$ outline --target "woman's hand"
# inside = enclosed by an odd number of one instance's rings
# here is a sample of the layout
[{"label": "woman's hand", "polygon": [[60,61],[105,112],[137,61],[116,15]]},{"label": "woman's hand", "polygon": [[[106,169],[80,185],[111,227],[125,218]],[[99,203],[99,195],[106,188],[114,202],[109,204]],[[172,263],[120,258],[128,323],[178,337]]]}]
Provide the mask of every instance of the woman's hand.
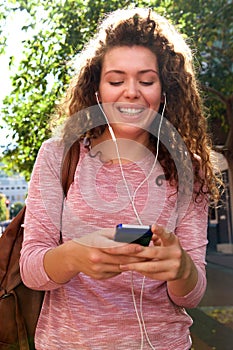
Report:
[{"label": "woman's hand", "polygon": [[[103,229],[84,236],[78,239],[69,241],[55,248],[50,250],[45,254],[44,261],[45,270],[49,276],[54,282],[61,283],[66,283],[72,278],[80,272],[81,272],[95,279],[105,279],[113,277],[121,273],[122,271],[120,265],[142,262],[146,259],[137,255],[143,248],[136,244],[130,244],[115,242],[113,239],[114,233],[114,229]],[[112,249],[116,248],[118,252],[111,253]]]},{"label": "woman's hand", "polygon": [[[120,265],[121,271],[135,271],[149,278],[168,282],[168,287],[172,294],[179,296],[185,295],[191,291],[195,286],[197,282],[197,270],[191,258],[181,246],[178,238],[175,234],[167,232],[162,226],[152,225],[152,229],[153,235],[152,240],[154,244],[147,247],[142,247],[142,251],[137,253],[134,255],[145,260]],[[116,247],[110,249],[113,254],[118,252],[118,248]]]},{"label": "woman's hand", "polygon": [[[142,251],[142,247],[138,245],[134,244],[129,244],[116,242],[113,240],[115,229],[101,229],[103,230],[96,231],[91,234],[83,236],[79,239],[75,240],[75,243],[79,245],[79,255],[76,259],[80,269],[80,271],[93,278],[98,279],[104,279],[116,276],[122,272],[120,268],[120,264],[128,264],[132,263],[141,262],[145,260],[143,257],[136,256],[138,255],[136,254]],[[113,248],[116,247],[119,252],[116,254],[111,254],[111,248]]]}]

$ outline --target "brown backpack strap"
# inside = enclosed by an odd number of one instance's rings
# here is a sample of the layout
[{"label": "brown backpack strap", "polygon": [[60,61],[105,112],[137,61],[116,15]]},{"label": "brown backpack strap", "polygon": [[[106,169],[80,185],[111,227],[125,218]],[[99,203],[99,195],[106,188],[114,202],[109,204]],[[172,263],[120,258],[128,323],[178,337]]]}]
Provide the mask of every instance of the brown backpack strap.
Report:
[{"label": "brown backpack strap", "polygon": [[[0,260],[0,286],[8,290],[12,289],[19,284],[20,280],[19,281],[20,276],[18,274],[18,261],[20,257],[20,252],[23,236],[23,231],[22,224],[24,221],[25,211],[26,207],[24,206],[17,215],[8,226],[1,237],[0,244],[1,257]],[[12,271],[11,272],[10,278],[5,278],[8,274],[8,270]]]},{"label": "brown backpack strap", "polygon": [[[63,158],[62,168],[61,179],[62,186],[64,194],[64,197],[66,197],[70,186],[74,180],[74,176],[79,159],[80,155],[80,144],[78,140],[73,143],[71,147],[67,148],[65,148]],[[60,225],[60,236],[59,243],[61,244],[63,243],[62,232],[62,221],[61,222]],[[62,220],[62,214],[60,219]],[[63,204],[62,206],[62,211],[63,209]]]},{"label": "brown backpack strap", "polygon": [[10,293],[11,294],[14,296],[15,300],[15,314],[17,327],[18,335],[19,346],[20,350],[30,350],[29,348],[27,331],[26,329],[25,322],[20,309],[17,295],[13,289]]},{"label": "brown backpack strap", "polygon": [[80,152],[80,144],[78,140],[77,139],[68,150],[65,149],[63,160],[61,177],[62,185],[65,197],[66,197],[70,186],[74,180],[74,176],[77,165],[79,160]]}]

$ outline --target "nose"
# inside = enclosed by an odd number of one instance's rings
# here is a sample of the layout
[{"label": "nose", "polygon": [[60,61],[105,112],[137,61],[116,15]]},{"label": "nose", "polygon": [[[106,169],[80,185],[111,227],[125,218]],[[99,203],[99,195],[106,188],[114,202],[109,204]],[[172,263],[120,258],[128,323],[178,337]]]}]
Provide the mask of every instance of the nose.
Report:
[{"label": "nose", "polygon": [[126,86],[125,89],[124,94],[126,98],[131,99],[135,99],[139,97],[140,96],[140,92],[138,88],[137,82],[133,81],[129,81]]}]

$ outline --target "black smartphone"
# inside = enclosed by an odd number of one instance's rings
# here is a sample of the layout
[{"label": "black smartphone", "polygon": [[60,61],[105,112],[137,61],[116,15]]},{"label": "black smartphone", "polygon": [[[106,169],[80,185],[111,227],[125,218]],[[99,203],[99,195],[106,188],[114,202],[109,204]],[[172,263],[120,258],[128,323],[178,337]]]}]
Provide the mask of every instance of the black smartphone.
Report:
[{"label": "black smartphone", "polygon": [[152,237],[152,233],[151,228],[149,225],[138,225],[122,224],[118,224],[116,227],[116,231],[115,233],[114,240],[118,242],[132,243],[136,243],[144,246],[148,246],[150,242]]}]

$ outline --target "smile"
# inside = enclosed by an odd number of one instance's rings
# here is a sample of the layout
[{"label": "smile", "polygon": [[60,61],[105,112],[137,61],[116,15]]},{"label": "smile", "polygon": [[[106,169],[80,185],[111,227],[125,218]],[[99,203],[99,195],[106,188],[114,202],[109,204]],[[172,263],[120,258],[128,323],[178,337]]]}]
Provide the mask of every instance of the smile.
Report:
[{"label": "smile", "polygon": [[137,115],[143,112],[145,110],[142,108],[126,108],[120,107],[122,108],[119,108],[120,113],[121,113],[132,116],[135,115]]}]

